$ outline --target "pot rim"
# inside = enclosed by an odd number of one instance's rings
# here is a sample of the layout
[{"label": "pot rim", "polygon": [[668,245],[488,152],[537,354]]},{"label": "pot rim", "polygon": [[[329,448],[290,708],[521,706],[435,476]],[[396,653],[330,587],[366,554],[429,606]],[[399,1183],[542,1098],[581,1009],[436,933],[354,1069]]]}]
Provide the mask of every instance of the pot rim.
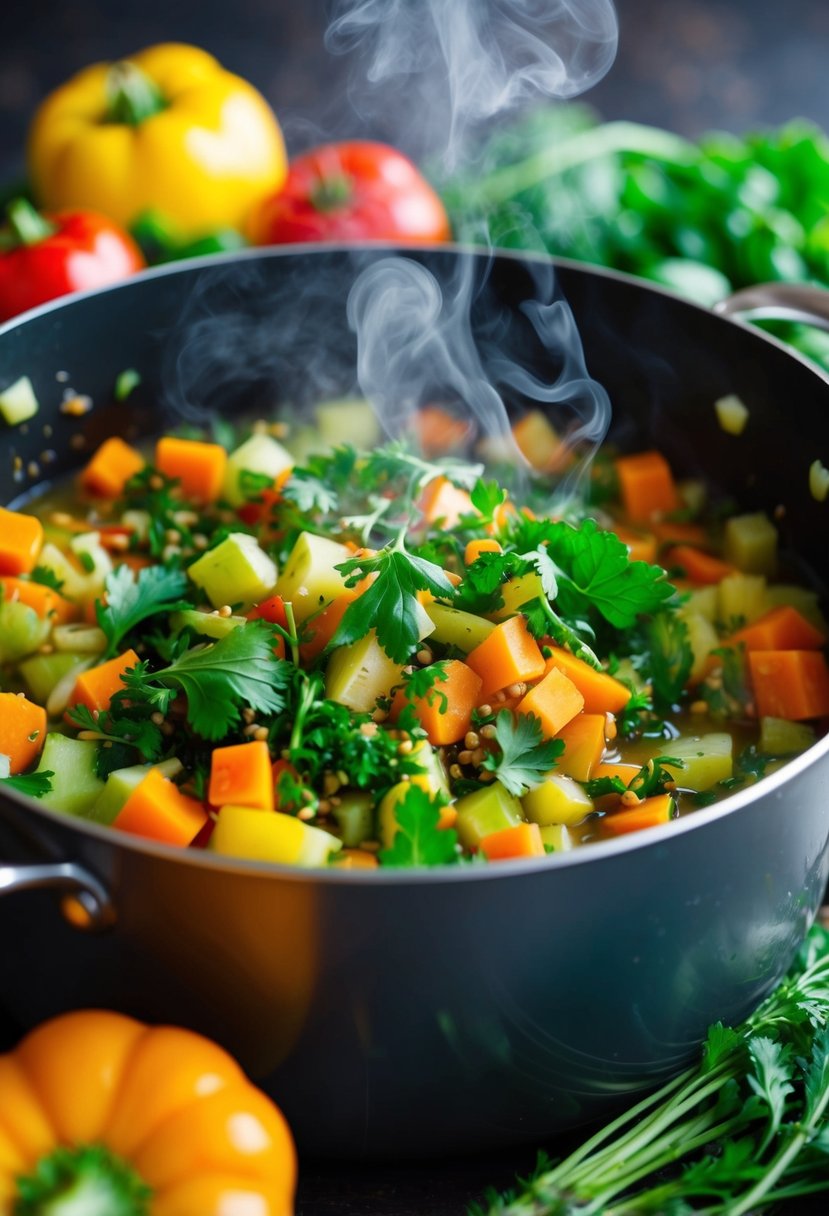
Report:
[{"label": "pot rim", "polygon": [[[776,772],[708,807],[700,808],[668,824],[536,859],[502,861],[496,865],[466,865],[420,868],[380,868],[374,871],[299,867],[252,861],[162,844],[40,806],[37,801],[11,790],[0,793],[0,815],[6,802],[101,843],[128,849],[163,861],[272,880],[385,887],[504,879],[524,875],[540,875],[545,871],[604,862],[633,851],[659,849],[673,839],[747,809],[762,798],[780,794],[780,789],[829,755],[829,733]],[[617,270],[547,254],[450,242],[409,244],[367,241],[344,244],[340,242],[316,242],[260,247],[172,262],[144,270],[117,283],[56,298],[0,324],[0,339],[31,321],[87,299],[127,289],[134,283],[219,266],[297,255],[352,252],[411,254],[432,253],[460,254],[557,266],[628,285],[661,296],[712,317],[718,324],[736,326],[749,333],[759,342],[769,344],[803,366],[828,387],[829,375],[783,342],[738,317],[723,317],[663,286]]]}]

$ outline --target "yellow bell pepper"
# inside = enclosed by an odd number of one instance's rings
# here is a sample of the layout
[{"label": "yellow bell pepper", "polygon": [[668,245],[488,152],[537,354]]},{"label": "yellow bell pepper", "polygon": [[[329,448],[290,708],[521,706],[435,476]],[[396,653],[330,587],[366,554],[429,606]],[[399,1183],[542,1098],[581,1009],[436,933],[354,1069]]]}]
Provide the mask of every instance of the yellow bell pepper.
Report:
[{"label": "yellow bell pepper", "polygon": [[184,44],[161,44],[140,52],[122,63],[90,65],[54,92],[38,108],[29,133],[28,160],[35,193],[44,207],[53,210],[79,206],[99,211],[126,227],[150,209],[172,222],[184,237],[193,237],[225,227],[241,228],[252,207],[281,187],[287,173],[284,143],[277,120],[264,98],[248,82],[228,72],[207,52]]},{"label": "yellow bell pepper", "polygon": [[60,1016],[32,1031],[13,1052],[0,1057],[0,1215],[33,1216],[105,1211],[108,1216],[222,1216],[254,1212],[259,1216],[292,1216],[297,1157],[284,1117],[269,1099],[249,1083],[237,1064],[219,1046],[189,1031],[170,1027],[150,1027],[117,1013],[83,1011]]}]

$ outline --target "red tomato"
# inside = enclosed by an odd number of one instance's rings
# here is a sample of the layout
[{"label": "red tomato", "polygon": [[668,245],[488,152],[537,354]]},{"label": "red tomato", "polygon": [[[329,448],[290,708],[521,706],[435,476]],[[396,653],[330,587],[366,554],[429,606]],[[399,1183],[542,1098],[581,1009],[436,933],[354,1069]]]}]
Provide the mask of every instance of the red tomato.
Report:
[{"label": "red tomato", "polygon": [[125,231],[105,217],[87,211],[63,212],[43,217],[24,201],[19,200],[9,205],[7,226],[3,231],[4,240],[0,247],[0,319],[5,320],[56,297],[72,292],[100,287],[116,282],[143,268],[145,264],[138,246]]},{"label": "red tomato", "polygon": [[265,201],[252,217],[249,234],[254,244],[276,244],[325,240],[336,241],[392,240],[405,243],[449,240],[451,232],[447,215],[439,196],[407,158],[386,144],[364,141],[323,145],[292,161],[283,189]]}]

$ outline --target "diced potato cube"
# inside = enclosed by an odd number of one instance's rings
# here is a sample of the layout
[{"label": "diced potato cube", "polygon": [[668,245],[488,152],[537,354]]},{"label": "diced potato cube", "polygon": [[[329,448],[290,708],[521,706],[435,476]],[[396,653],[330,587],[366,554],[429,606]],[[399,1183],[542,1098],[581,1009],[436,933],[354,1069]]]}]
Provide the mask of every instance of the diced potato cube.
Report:
[{"label": "diced potato cube", "polygon": [[665,768],[672,773],[679,787],[696,791],[708,790],[719,782],[730,778],[733,773],[733,740],[730,734],[723,732],[714,732],[702,736],[684,737],[660,744],[660,750],[654,754],[665,754],[684,762],[684,768],[674,768],[666,763]]},{"label": "diced potato cube", "polygon": [[232,533],[212,549],[207,551],[186,569],[191,580],[203,590],[214,607],[236,604],[250,605],[259,601],[271,592],[277,579],[277,567],[270,557],[261,549],[254,537],[244,533]]},{"label": "diced potato cube", "polygon": [[13,426],[26,421],[36,415],[39,409],[39,403],[35,394],[31,381],[28,376],[22,376],[0,393],[0,414],[8,425]]},{"label": "diced potato cube", "polygon": [[814,730],[806,724],[770,716],[761,717],[759,747],[761,752],[770,756],[781,756],[799,753],[805,750],[813,744],[816,738]]},{"label": "diced potato cube", "polygon": [[400,683],[403,669],[387,655],[378,642],[375,632],[371,632],[364,637],[347,646],[336,648],[331,655],[326,671],[325,684],[326,697],[345,705],[356,712],[369,712],[374,709],[378,698],[387,696],[394,685]]},{"label": "diced potato cube", "polygon": [[344,576],[335,567],[349,560],[353,555],[345,545],[304,531],[298,538],[288,558],[276,583],[275,591],[283,600],[292,604],[296,621],[301,623],[346,590]]},{"label": "diced potato cube", "polygon": [[593,802],[579,783],[566,775],[555,773],[549,773],[540,785],[524,794],[521,801],[526,815],[529,820],[543,826],[554,824],[571,825],[580,824],[593,809]]},{"label": "diced potato cube", "polygon": [[326,865],[330,853],[338,851],[342,848],[342,841],[324,830],[312,826],[289,814],[225,805],[220,811],[210,842],[210,850],[243,858],[280,864],[292,864],[307,868]]},{"label": "diced potato cube", "polygon": [[234,507],[240,507],[251,495],[245,493],[242,485],[244,472],[260,474],[274,480],[281,473],[293,466],[293,457],[283,446],[270,436],[263,434],[254,434],[229,455],[226,467],[222,492],[222,496]]},{"label": "diced potato cube", "polygon": [[715,626],[705,617],[698,613],[684,613],[683,617],[688,633],[688,639],[693,655],[693,663],[690,675],[691,681],[697,682],[703,678],[706,674],[708,658],[712,650],[721,645]]},{"label": "diced potato cube", "polygon": [[713,624],[718,618],[718,589],[716,583],[696,588],[687,593],[687,597],[682,604],[679,610],[680,615],[698,614],[704,617]]},{"label": "diced potato cube", "polygon": [[749,410],[739,397],[734,394],[730,394],[719,399],[715,403],[715,409],[720,427],[725,432],[736,436],[742,434],[745,429],[749,416]]},{"label": "diced potato cube", "polygon": [[718,598],[717,618],[730,630],[734,622],[751,623],[767,611],[766,600],[766,578],[762,575],[737,573],[725,576],[714,590]]},{"label": "diced potato cube", "polygon": [[726,523],[724,534],[724,558],[745,573],[772,576],[776,570],[778,533],[776,528],[763,512],[731,517]]}]

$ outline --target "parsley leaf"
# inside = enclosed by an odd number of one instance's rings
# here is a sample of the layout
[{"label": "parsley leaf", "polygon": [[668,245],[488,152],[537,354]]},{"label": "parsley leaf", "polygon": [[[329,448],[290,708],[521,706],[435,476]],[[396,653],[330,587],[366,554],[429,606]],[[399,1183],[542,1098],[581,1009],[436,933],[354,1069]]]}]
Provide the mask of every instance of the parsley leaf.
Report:
[{"label": "parsley leaf", "polygon": [[54,772],[50,770],[26,774],[17,774],[0,779],[0,786],[11,789],[30,797],[39,798],[52,791],[52,779]]},{"label": "parsley leaf", "polygon": [[[315,511],[325,514],[337,509],[338,497],[321,478],[304,468],[295,468],[281,491],[283,497],[289,499],[300,511],[308,513]],[[340,450],[353,453],[352,449]]]},{"label": "parsley leaf", "polygon": [[96,614],[99,625],[109,641],[104,658],[117,654],[120,641],[141,622],[158,613],[169,612],[189,606],[182,598],[187,588],[187,578],[181,571],[155,566],[140,569],[136,577],[127,565],[122,565],[106,576],[105,584],[106,602],[96,602]]},{"label": "parsley leaf", "polygon": [[382,866],[423,866],[451,864],[458,861],[457,834],[453,829],[438,829],[443,801],[440,797],[433,797],[417,786],[411,784],[404,797],[394,810],[398,828],[390,848],[380,851],[379,858]]},{"label": "parsley leaf", "polygon": [[455,591],[442,569],[433,563],[409,553],[405,548],[401,537],[374,556],[353,558],[337,567],[345,576],[346,586],[353,587],[369,574],[377,576],[369,587],[347,608],[331,644],[335,646],[347,645],[362,638],[374,628],[383,651],[395,662],[405,663],[419,643],[421,614],[417,591],[429,591],[443,599],[451,599]]},{"label": "parsley leaf", "polygon": [[49,567],[37,565],[31,571],[29,575],[30,581],[46,586],[59,593],[61,592],[64,585],[64,580],[60,579],[54,571]]},{"label": "parsley leaf", "polygon": [[[79,703],[73,706],[68,712],[68,716],[73,725],[105,742],[112,743],[112,748],[100,749],[95,771],[99,777],[105,777],[112,768],[120,766],[109,761],[122,756],[125,745],[136,749],[144,760],[155,761],[161,757],[163,736],[160,727],[150,720],[150,715],[155,707],[132,702],[125,689],[116,693],[112,698],[109,710],[94,717],[88,707]],[[125,699],[129,704],[124,706]]]},{"label": "parsley leaf", "polygon": [[440,713],[445,713],[449,704],[447,695],[434,685],[445,681],[447,660],[441,660],[430,664],[422,668],[415,669],[409,674],[404,677],[403,689],[406,699],[411,702],[416,699],[425,699],[430,706],[438,699],[438,709]]},{"label": "parsley leaf", "polygon": [[484,759],[483,767],[493,772],[504,787],[513,795],[520,796],[528,789],[540,784],[545,774],[552,768],[564,749],[564,740],[553,739],[542,742],[542,728],[538,718],[531,714],[519,714],[515,716],[508,710],[501,710],[495,718],[496,741],[501,753],[491,754]]},{"label": "parsley leaf", "polygon": [[645,633],[650,653],[650,672],[654,703],[661,708],[670,708],[678,701],[688,680],[693,664],[693,655],[685,622],[673,612],[663,611],[658,613],[646,624]]}]

